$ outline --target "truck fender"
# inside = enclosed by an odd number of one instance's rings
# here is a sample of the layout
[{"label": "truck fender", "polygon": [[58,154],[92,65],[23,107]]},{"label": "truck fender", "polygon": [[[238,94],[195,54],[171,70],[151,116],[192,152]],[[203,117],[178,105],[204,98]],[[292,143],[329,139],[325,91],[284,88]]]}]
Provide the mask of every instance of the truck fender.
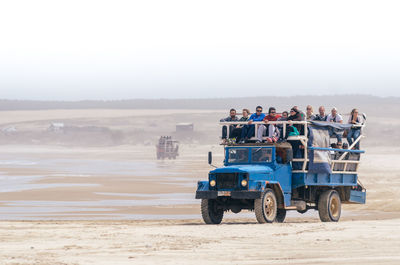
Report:
[{"label": "truck fender", "polygon": [[281,185],[280,186],[279,182],[269,182],[267,181],[264,189],[268,188],[272,189],[275,193],[277,199],[278,207],[279,208],[285,208],[284,196],[283,193]]},{"label": "truck fender", "polygon": [[198,181],[197,187],[197,191],[208,191],[209,189],[209,182],[207,181]]}]

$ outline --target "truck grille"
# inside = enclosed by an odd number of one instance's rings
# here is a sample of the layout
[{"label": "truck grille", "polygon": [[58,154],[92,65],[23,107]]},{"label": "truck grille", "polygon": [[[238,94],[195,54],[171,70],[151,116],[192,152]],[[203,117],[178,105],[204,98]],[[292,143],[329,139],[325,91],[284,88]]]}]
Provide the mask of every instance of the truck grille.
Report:
[{"label": "truck grille", "polygon": [[217,173],[216,176],[217,189],[232,189],[237,187],[238,183],[238,174],[236,173]]}]

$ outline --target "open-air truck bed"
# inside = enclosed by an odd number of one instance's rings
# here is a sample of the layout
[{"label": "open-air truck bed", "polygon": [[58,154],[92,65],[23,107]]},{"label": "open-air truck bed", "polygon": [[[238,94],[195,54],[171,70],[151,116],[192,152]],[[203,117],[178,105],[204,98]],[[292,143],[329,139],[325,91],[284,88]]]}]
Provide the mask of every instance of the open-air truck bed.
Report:
[{"label": "open-air truck bed", "polygon": [[[210,171],[208,181],[199,181],[195,198],[202,199],[202,213],[205,223],[218,223],[222,220],[223,212],[231,210],[236,213],[244,209],[255,211],[257,220],[261,223],[279,221],[283,221],[287,210],[296,210],[302,214],[309,209],[315,209],[319,211],[321,221],[339,221],[342,203],[356,203],[363,204],[366,200],[366,190],[358,179],[358,168],[360,161],[360,155],[365,151],[353,149],[363,136],[361,134],[348,149],[339,149],[316,145],[312,135],[322,132],[329,127],[328,123],[317,123],[302,121],[275,121],[268,124],[283,124],[283,136],[288,126],[299,124],[304,128],[301,135],[287,137],[282,143],[256,143],[250,142],[243,144],[232,143],[224,145],[225,151],[224,167]],[[253,161],[252,154],[262,149],[272,149],[270,160],[262,163]],[[293,149],[289,143],[298,143],[302,146],[301,157],[295,155],[293,159]],[[238,163],[232,158],[241,152],[247,152],[248,158]],[[236,176],[231,178],[232,184],[228,187],[219,185],[220,181],[226,182],[230,173]],[[229,129],[229,125],[236,124],[246,125],[248,122],[220,122]],[[319,155],[330,160],[319,164],[313,159]],[[315,166],[325,165],[325,169],[320,172],[315,170]],[[265,124],[262,122],[253,122],[256,133],[258,126]],[[282,147],[286,157],[282,158]],[[267,205],[272,201],[274,205]]]}]

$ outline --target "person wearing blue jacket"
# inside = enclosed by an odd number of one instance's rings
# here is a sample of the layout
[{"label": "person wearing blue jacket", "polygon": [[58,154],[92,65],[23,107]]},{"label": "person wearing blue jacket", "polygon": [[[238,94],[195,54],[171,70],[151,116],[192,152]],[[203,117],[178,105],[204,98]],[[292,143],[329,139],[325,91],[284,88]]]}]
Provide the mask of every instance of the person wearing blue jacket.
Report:
[{"label": "person wearing blue jacket", "polygon": [[255,125],[251,123],[261,121],[265,118],[265,114],[263,113],[262,112],[263,108],[261,106],[257,106],[256,109],[256,113],[253,113],[250,117],[248,121],[248,124],[243,126],[239,143],[245,143],[250,138],[255,135]]}]

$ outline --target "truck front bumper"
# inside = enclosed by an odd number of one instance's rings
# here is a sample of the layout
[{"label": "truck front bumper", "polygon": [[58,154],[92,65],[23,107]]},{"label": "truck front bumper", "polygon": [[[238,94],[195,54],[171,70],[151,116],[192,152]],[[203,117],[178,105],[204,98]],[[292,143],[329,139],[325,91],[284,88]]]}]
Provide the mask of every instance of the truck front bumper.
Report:
[{"label": "truck front bumper", "polygon": [[229,197],[233,199],[257,199],[261,198],[261,191],[230,191],[230,196],[229,194],[228,196],[226,192],[223,192],[223,195],[219,195],[217,191],[196,191],[196,199],[215,199],[218,197]]}]

